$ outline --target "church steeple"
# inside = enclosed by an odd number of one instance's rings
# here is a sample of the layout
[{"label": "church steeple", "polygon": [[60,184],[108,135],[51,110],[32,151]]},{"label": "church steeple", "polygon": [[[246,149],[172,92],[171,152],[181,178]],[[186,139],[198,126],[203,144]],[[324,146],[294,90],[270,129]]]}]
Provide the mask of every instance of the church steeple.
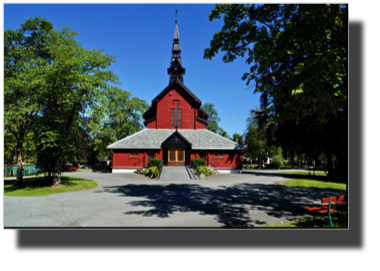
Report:
[{"label": "church steeple", "polygon": [[181,51],[179,41],[179,35],[178,31],[177,20],[176,21],[175,30],[174,34],[172,50],[172,55],[170,64],[170,68],[168,68],[168,74],[170,74],[170,76],[169,85],[172,81],[177,80],[181,80],[183,84],[184,82],[183,76],[185,73],[185,68],[182,67]]}]

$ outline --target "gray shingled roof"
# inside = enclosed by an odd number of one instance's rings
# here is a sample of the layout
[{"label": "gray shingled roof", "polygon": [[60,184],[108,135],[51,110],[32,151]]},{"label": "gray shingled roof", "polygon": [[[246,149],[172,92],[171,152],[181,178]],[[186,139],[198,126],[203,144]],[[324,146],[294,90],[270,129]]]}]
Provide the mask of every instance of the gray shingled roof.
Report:
[{"label": "gray shingled roof", "polygon": [[[108,146],[107,145],[107,149],[161,149],[161,143],[167,139],[171,135],[176,131],[172,129],[145,129],[133,135],[120,140]],[[192,149],[217,149],[228,150],[226,149],[235,150],[245,150],[246,148],[242,145],[209,131],[205,129],[199,130],[190,130],[182,129],[177,131],[188,140],[192,145]]]}]

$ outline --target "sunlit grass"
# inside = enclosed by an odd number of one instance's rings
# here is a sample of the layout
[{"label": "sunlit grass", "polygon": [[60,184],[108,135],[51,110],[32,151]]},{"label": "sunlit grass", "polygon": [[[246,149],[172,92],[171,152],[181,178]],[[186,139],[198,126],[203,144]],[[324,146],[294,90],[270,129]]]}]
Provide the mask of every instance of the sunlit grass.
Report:
[{"label": "sunlit grass", "polygon": [[[274,174],[278,174],[295,175],[308,175],[309,177],[309,171],[296,171],[294,172],[286,172],[272,173]],[[319,171],[315,171],[315,176],[326,176],[328,175],[324,172]],[[313,171],[310,171],[310,176],[313,176]]]},{"label": "sunlit grass", "polygon": [[[282,223],[262,226],[262,227],[269,228],[314,228],[314,222],[312,217],[304,219],[298,220]],[[348,220],[347,211],[338,214],[336,213],[332,213],[331,215],[333,224],[333,228],[348,228]],[[323,215],[322,218],[326,221],[321,221],[319,215],[317,215],[316,220],[316,228],[331,228],[330,221],[329,223],[328,215]]]},{"label": "sunlit grass", "polygon": [[286,184],[287,186],[298,187],[312,188],[329,189],[337,189],[346,190],[346,184],[342,183],[338,183],[322,181],[306,179],[292,179],[294,180],[287,181]]},{"label": "sunlit grass", "polygon": [[8,181],[4,181],[4,196],[41,196],[58,193],[68,192],[91,189],[99,185],[96,182],[75,177],[61,176],[61,184],[57,186],[53,186],[51,179],[45,178],[32,178],[24,179],[22,185],[16,185],[16,180]]}]

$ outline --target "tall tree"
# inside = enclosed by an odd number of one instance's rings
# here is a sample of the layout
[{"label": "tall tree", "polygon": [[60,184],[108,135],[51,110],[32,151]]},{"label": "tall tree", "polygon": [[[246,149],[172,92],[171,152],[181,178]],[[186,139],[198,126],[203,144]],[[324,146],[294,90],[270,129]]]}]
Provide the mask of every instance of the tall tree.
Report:
[{"label": "tall tree", "polygon": [[27,21],[17,30],[7,30],[4,34],[4,121],[5,129],[14,135],[16,140],[17,160],[17,184],[22,184],[23,178],[23,166],[22,168],[23,156],[24,140],[33,123],[32,118],[39,112],[41,104],[41,98],[46,94],[45,81],[45,73],[51,59],[49,48],[50,34],[53,30],[53,25],[45,19],[39,18]]},{"label": "tall tree", "polygon": [[216,110],[213,103],[206,103],[202,106],[209,115],[208,121],[209,123],[207,127],[207,129],[215,133],[217,132],[220,134],[221,134],[225,131],[223,129],[219,127],[220,119]]},{"label": "tall tree", "polygon": [[236,143],[236,140],[239,144],[243,144],[244,143],[243,136],[237,133],[234,133],[231,140],[235,141]]},{"label": "tall tree", "polygon": [[102,160],[104,156],[109,156],[106,148],[108,145],[129,135],[131,135],[143,129],[143,119],[142,115],[149,107],[145,101],[133,96],[130,92],[116,88],[112,88],[110,92],[103,96],[101,102],[95,105],[91,108],[90,119],[91,135],[93,139],[93,149],[96,156],[96,160]]},{"label": "tall tree", "polygon": [[[245,73],[242,78],[247,84],[254,88],[254,93],[260,93],[261,108],[268,111],[267,123],[272,124],[292,122],[297,124],[302,122],[302,127],[308,130],[312,130],[312,126],[316,124],[321,127],[320,134],[329,134],[328,143],[324,146],[327,156],[331,157],[331,153],[337,153],[342,165],[341,171],[346,171],[348,143],[347,121],[348,113],[348,10],[347,5],[314,5],[310,4],[296,5],[229,5],[217,5],[210,15],[210,20],[219,19],[223,15],[224,24],[221,31],[216,33],[210,43],[210,48],[205,49],[204,58],[211,59],[220,50],[225,53],[222,60],[230,63],[238,57],[246,57],[246,63],[251,65],[249,72]],[[335,134],[332,130],[325,130],[336,127],[343,128]],[[308,146],[313,149],[313,144]],[[316,151],[319,146],[315,145]]]},{"label": "tall tree", "polygon": [[[75,39],[77,33],[71,31],[69,27],[64,27],[59,31],[55,31],[51,23],[41,18],[36,18],[25,21],[20,30],[7,32],[5,36],[5,77],[6,81],[5,94],[5,113],[7,120],[6,125],[18,139],[21,148],[27,127],[31,122],[38,131],[38,149],[49,156],[49,170],[53,171],[53,184],[58,185],[60,180],[62,160],[65,154],[75,151],[79,139],[80,125],[80,111],[98,102],[100,98],[118,85],[118,78],[108,67],[115,62],[115,57],[106,54],[101,50],[96,49],[92,50],[83,48],[82,44]],[[18,127],[13,129],[12,123]]]},{"label": "tall tree", "polygon": [[250,157],[252,161],[258,161],[260,170],[262,165],[263,160],[267,158],[268,144],[267,144],[265,124],[260,121],[259,113],[252,110],[246,122],[247,126],[246,130],[244,134],[244,139],[246,146],[247,150],[244,152]]}]

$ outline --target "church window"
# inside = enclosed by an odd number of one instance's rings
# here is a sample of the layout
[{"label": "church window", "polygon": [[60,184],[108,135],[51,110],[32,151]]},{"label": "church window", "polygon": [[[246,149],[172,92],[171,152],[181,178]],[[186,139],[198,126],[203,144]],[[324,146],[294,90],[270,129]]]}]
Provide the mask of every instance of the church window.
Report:
[{"label": "church window", "polygon": [[177,126],[177,128],[181,128],[182,123],[181,122],[181,116],[182,118],[181,110],[182,109],[178,108],[178,103],[175,103],[175,109],[171,109],[172,113],[171,123],[172,123],[171,127],[174,128]]}]

